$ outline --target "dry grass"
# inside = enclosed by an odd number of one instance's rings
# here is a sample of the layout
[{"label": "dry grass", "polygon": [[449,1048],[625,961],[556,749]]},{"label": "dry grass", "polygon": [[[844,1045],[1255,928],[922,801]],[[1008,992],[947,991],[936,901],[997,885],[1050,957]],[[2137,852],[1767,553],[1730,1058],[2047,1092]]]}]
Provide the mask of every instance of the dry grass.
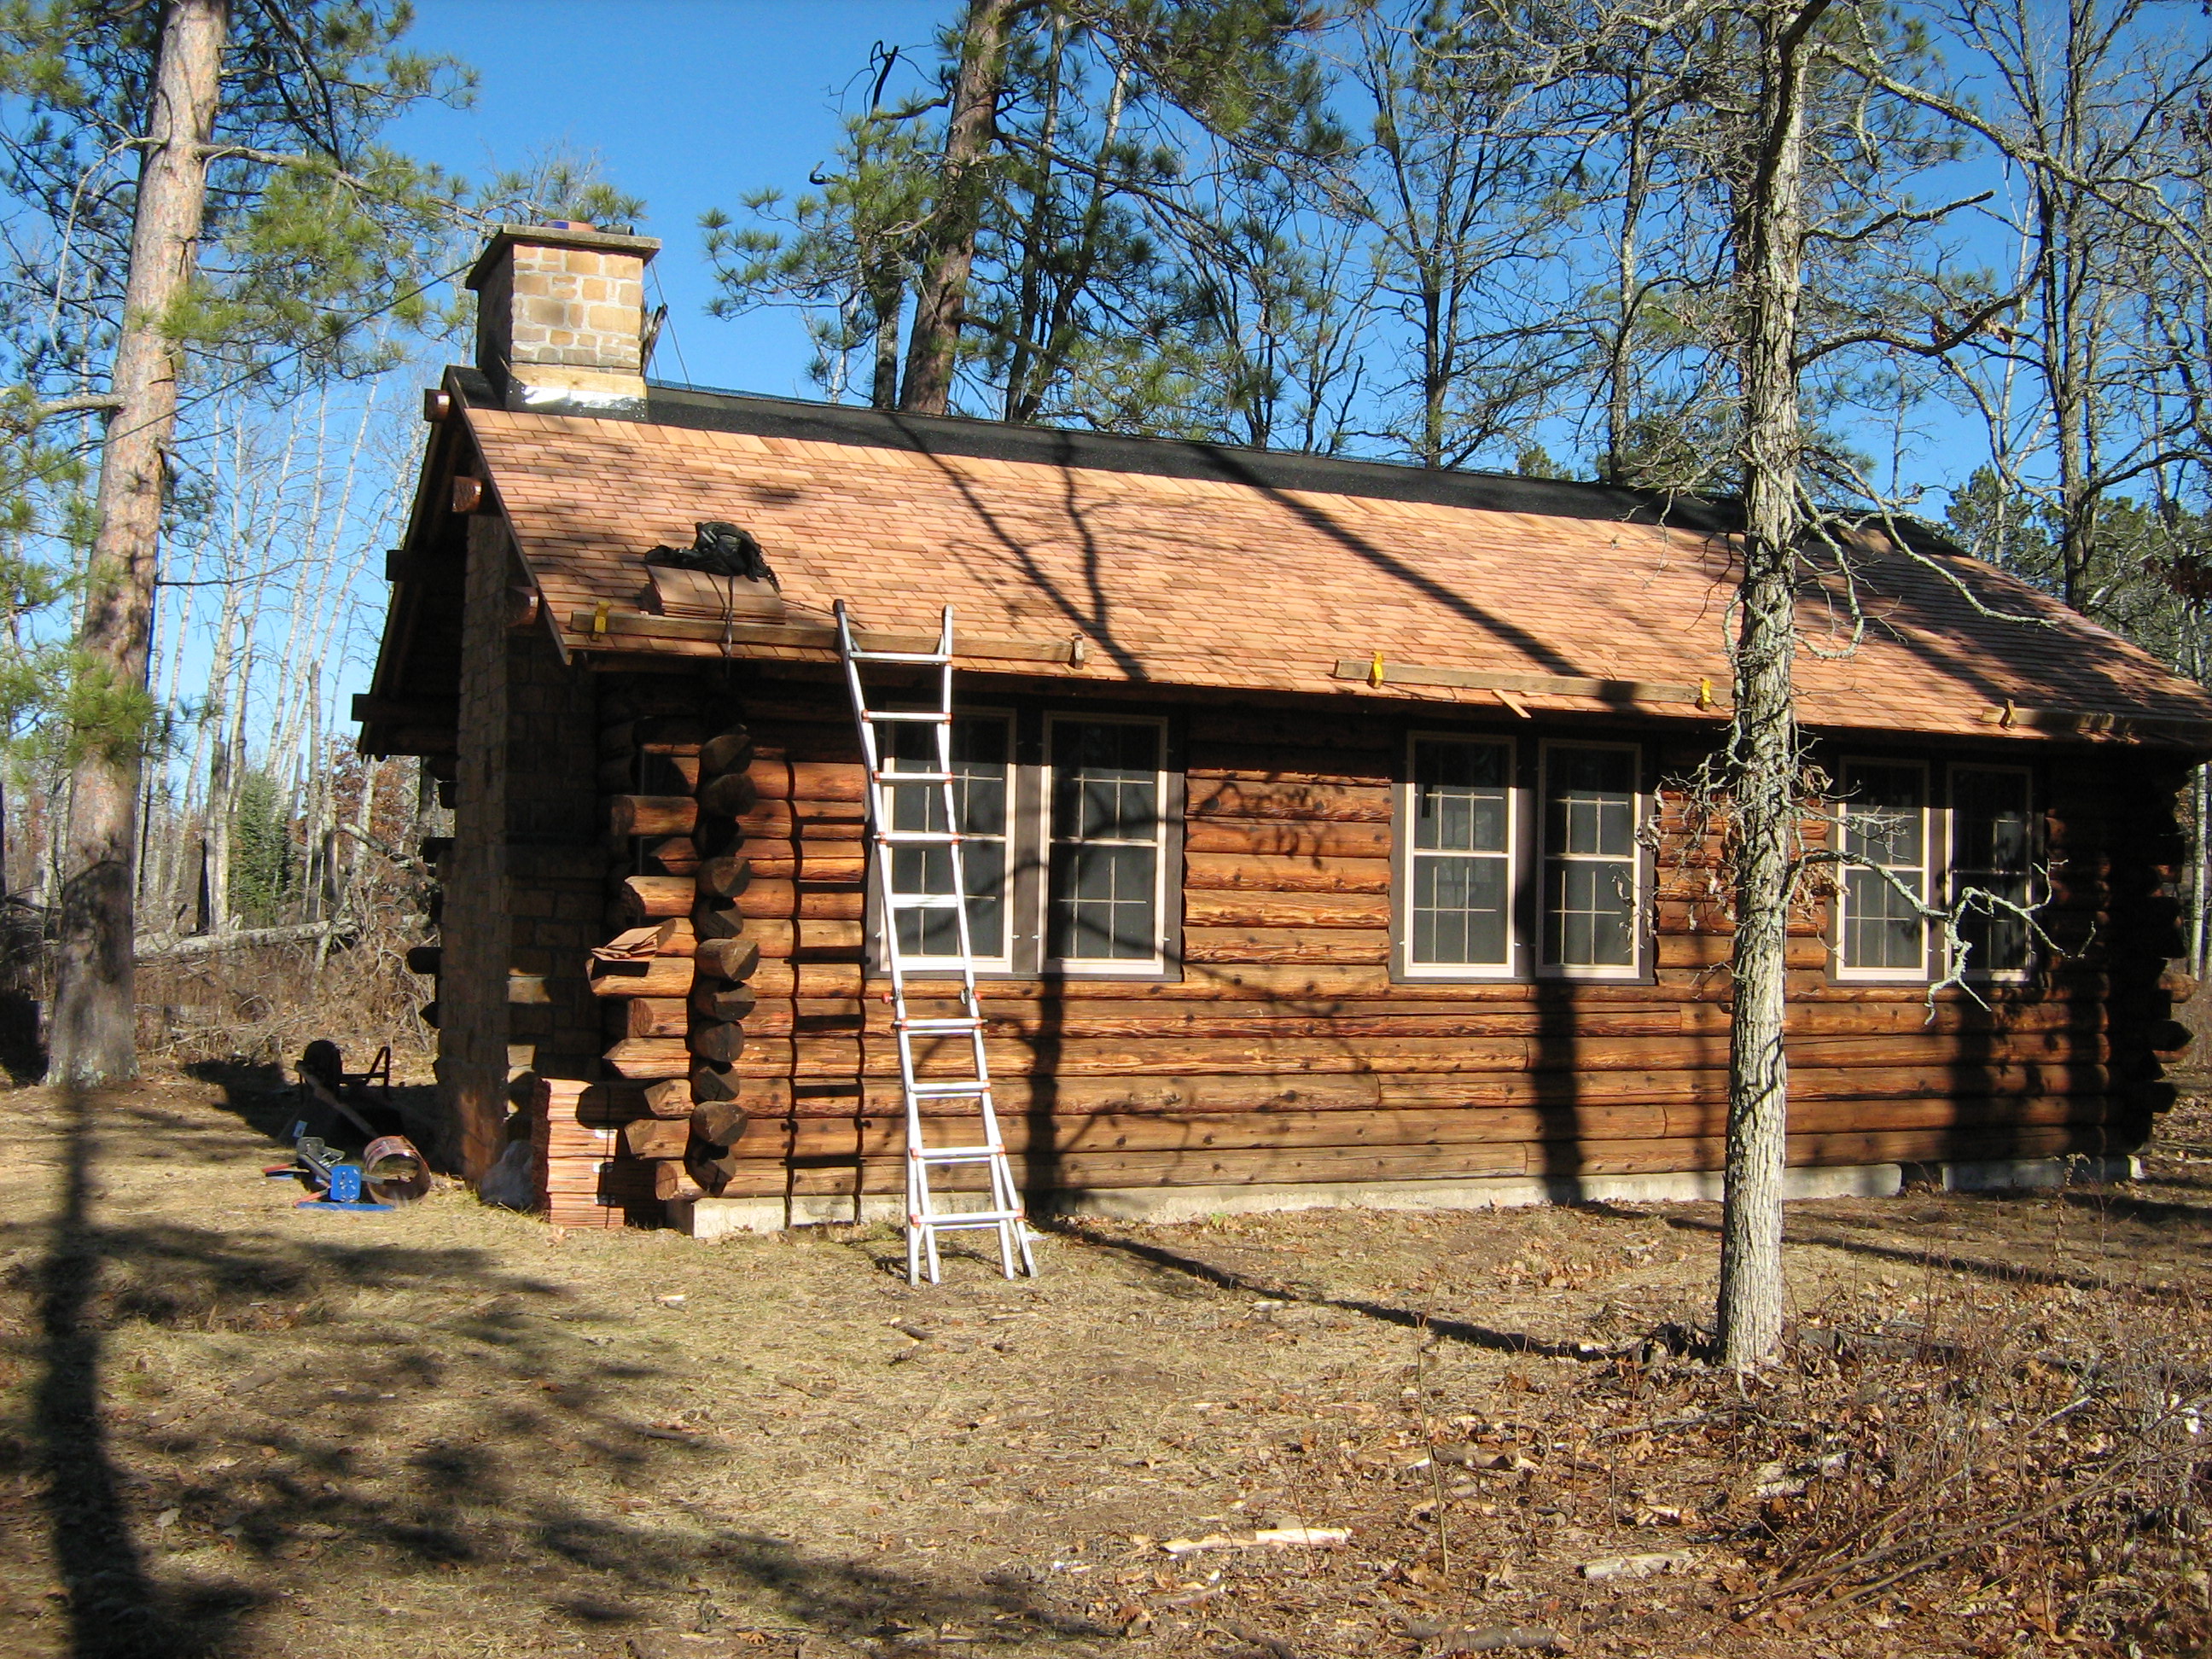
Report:
[{"label": "dry grass", "polygon": [[[448,1193],[386,1217],[303,1213],[258,1172],[282,1105],[240,1071],[224,1087],[175,1079],[85,1104],[19,1091],[0,1178],[0,1653],[178,1656],[844,1654],[1415,1655],[1550,1634],[1580,1653],[1705,1656],[2197,1652],[2206,1628],[2196,1410],[2212,1324],[2193,1293],[2212,1229],[2201,1165],[2177,1156],[2140,1190],[1820,1203],[1792,1211],[1791,1269],[1806,1334],[1790,1364],[1747,1385],[1697,1364],[1674,1339],[1710,1304],[1715,1212],[1694,1205],[1426,1216],[1320,1212],[1169,1228],[1095,1225],[1047,1239],[1042,1280],[1010,1285],[963,1256],[940,1290],[908,1290],[888,1231],[698,1244],[662,1234],[561,1234]],[[1162,1547],[1280,1523],[1350,1528],[1342,1548]],[[1585,1577],[1585,1563],[1642,1553],[1676,1559],[1653,1577]]]}]

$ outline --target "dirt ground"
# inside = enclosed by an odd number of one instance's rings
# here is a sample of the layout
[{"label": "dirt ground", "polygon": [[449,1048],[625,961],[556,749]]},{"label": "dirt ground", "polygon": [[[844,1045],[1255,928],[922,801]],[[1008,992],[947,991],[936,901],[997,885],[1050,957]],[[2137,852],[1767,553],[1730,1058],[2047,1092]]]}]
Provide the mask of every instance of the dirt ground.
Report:
[{"label": "dirt ground", "polygon": [[1933,1194],[1793,1207],[1790,1271],[1804,1334],[1789,1366],[1747,1385],[1693,1358],[1717,1264],[1716,1206],[1597,1206],[1431,1216],[1337,1212],[1048,1232],[1037,1281],[1008,1284],[980,1255],[956,1251],[941,1288],[910,1289],[890,1229],[696,1243],[668,1233],[563,1233],[447,1190],[389,1215],[304,1212],[290,1182],[264,1179],[283,1103],[245,1072],[216,1080],[173,1075],[84,1101],[37,1089],[0,1095],[0,1653],[108,1656],[787,1656],[975,1654],[1310,1656],[1532,1650],[1668,1656],[2198,1652],[2205,1622],[2197,1435],[2212,1326],[2199,1294],[2212,1244],[2212,1114],[2179,1115],[2144,1185],[2004,1198]]}]

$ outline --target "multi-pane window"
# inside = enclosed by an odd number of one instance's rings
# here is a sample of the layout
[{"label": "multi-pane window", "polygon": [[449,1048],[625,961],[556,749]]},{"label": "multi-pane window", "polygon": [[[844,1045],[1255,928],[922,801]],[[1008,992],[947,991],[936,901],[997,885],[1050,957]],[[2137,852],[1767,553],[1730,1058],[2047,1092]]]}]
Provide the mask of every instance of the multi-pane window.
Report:
[{"label": "multi-pane window", "polygon": [[1636,841],[1638,757],[1634,748],[1558,744],[1548,748],[1544,759],[1542,963],[1545,966],[1572,970],[1632,969],[1636,963],[1640,866]]},{"label": "multi-pane window", "polygon": [[1512,747],[1504,742],[1419,739],[1413,744],[1408,965],[1413,971],[1439,967],[1510,969],[1511,962],[1512,846]]},{"label": "multi-pane window", "polygon": [[1071,963],[1147,963],[1159,959],[1163,810],[1163,729],[1156,721],[1055,719],[1048,723],[1050,782],[1045,955],[1048,960]]},{"label": "multi-pane window", "polygon": [[[951,726],[954,808],[963,838],[961,851],[973,955],[985,963],[1003,962],[1010,953],[1007,927],[1009,723],[1004,717],[961,715]],[[893,890],[901,894],[948,895],[952,891],[951,851],[947,847],[894,847],[891,856]],[[950,910],[908,910],[899,913],[900,950],[910,958],[950,957],[957,954],[957,919]],[[945,828],[942,789],[935,784],[886,785],[890,825],[895,830],[941,833]],[[937,763],[933,728],[920,722],[883,727],[887,772],[935,772]]]},{"label": "multi-pane window", "polygon": [[1956,924],[1966,951],[1962,969],[1972,975],[2023,973],[2031,964],[2031,929],[2020,912],[1971,900],[1975,894],[2023,908],[2030,906],[2032,891],[2033,823],[2029,772],[2019,768],[1959,766],[1951,770],[1950,898],[1970,902]]},{"label": "multi-pane window", "polygon": [[1840,886],[1840,968],[1844,974],[1863,977],[1918,978],[1926,974],[1926,927],[1919,908],[1928,895],[1928,832],[1925,769],[1914,763],[1850,762],[1842,768],[1841,849],[1847,856]]}]

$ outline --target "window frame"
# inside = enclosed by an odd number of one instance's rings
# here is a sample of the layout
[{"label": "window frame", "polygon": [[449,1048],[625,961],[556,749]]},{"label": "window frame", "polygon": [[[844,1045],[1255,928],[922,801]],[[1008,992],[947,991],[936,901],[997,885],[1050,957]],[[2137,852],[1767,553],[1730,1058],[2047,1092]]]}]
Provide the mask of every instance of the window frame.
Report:
[{"label": "window frame", "polygon": [[[1959,811],[1956,778],[1960,772],[2003,773],[2022,779],[2027,828],[2026,868],[2021,873],[2027,886],[2027,907],[2034,911],[2040,904],[2038,865],[2042,850],[2044,826],[2038,802],[2039,781],[2036,768],[2027,763],[1998,761],[1954,760],[1945,763],[1944,854],[1943,869],[1945,904],[1955,905],[1960,889],[1957,860]],[[1977,965],[1971,952],[1962,966],[1950,960],[1947,939],[1945,967],[1969,981],[1995,984],[2015,984],[2033,981],[2039,969],[2039,943],[2032,931],[2028,937],[2025,963],[2018,969],[1994,969]]]},{"label": "window frame", "polygon": [[[1532,823],[1531,849],[1524,876],[1529,889],[1528,954],[1534,978],[1540,980],[1636,983],[1650,976],[1653,885],[1650,849],[1640,835],[1650,817],[1651,793],[1646,772],[1646,745],[1633,739],[1546,738],[1540,741],[1535,782],[1528,810]],[[1553,854],[1548,843],[1549,790],[1553,755],[1563,750],[1607,750],[1628,754],[1632,761],[1631,849],[1628,858],[1634,885],[1630,912],[1631,960],[1625,965],[1551,963],[1543,960],[1547,898],[1546,872]]]},{"label": "window frame", "polygon": [[[1948,824],[1938,826],[1932,793],[1935,769],[1928,760],[1860,753],[1838,757],[1838,794],[1832,804],[1835,852],[1844,853],[1850,803],[1849,779],[1854,767],[1916,770],[1920,777],[1922,902],[1931,906],[1936,902],[1935,856],[1939,827],[1942,830],[1946,856],[1948,851]],[[1877,984],[1926,984],[1931,981],[1936,954],[1934,930],[1924,918],[1921,920],[1921,957],[1916,968],[1852,966],[1846,958],[1849,928],[1849,876],[1857,866],[1838,862],[1833,901],[1830,959],[1831,979],[1838,983]]]},{"label": "window frame", "polygon": [[[1529,957],[1525,922],[1525,797],[1521,744],[1510,733],[1416,728],[1407,732],[1403,744],[1404,777],[1395,790],[1392,860],[1391,973],[1395,981],[1486,983],[1526,980]],[[1506,755],[1506,799],[1507,948],[1504,963],[1415,963],[1413,957],[1414,865],[1419,784],[1414,764],[1419,744],[1425,743],[1450,743],[1503,748]]]},{"label": "window frame", "polygon": [[[1181,884],[1180,833],[1185,795],[1176,785],[1169,717],[1153,714],[1042,709],[1035,763],[1025,769],[1033,774],[1024,822],[1029,834],[1029,856],[1022,861],[1031,892],[1026,907],[1027,937],[1036,977],[1158,980],[1172,974],[1178,952]],[[1146,726],[1153,731],[1158,833],[1154,841],[1153,950],[1150,957],[1120,959],[1052,957],[1046,952],[1052,924],[1051,858],[1056,844],[1052,819],[1056,778],[1053,753],[1054,731],[1062,725],[1104,724]],[[1178,878],[1170,883],[1171,866]]]}]

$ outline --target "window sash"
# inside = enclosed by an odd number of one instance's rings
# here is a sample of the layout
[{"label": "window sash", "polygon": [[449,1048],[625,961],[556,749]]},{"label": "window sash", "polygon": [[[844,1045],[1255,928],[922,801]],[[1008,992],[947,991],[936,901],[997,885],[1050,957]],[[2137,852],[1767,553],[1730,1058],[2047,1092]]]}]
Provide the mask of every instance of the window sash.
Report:
[{"label": "window sash", "polygon": [[1540,897],[1540,965],[1547,971],[1578,977],[1632,976],[1639,968],[1644,902],[1643,862],[1635,832],[1643,805],[1640,750],[1632,745],[1552,744],[1544,750],[1542,787],[1543,878]]},{"label": "window sash", "polygon": [[1164,959],[1165,822],[1170,794],[1164,769],[1164,727],[1158,720],[1048,716],[1042,813],[1045,820],[1043,966],[1098,971],[1155,971]]},{"label": "window sash", "polygon": [[[2025,907],[2033,906],[2035,817],[2032,775],[2021,767],[1959,765],[1950,769],[1950,902],[1975,889]],[[2019,977],[2033,966],[2033,933],[2027,920],[2008,912],[1973,909],[1960,916],[1956,927],[1966,948],[1961,971],[1974,978]]]},{"label": "window sash", "polygon": [[[1005,715],[956,714],[951,731],[954,810],[963,840],[961,851],[973,958],[979,967],[1002,970],[1011,964],[1008,840],[1013,780],[1011,722]],[[912,964],[957,961],[957,919],[948,912],[907,911],[897,915],[901,955]],[[890,884],[896,895],[946,895],[952,890],[950,848],[907,847],[890,848]],[[941,831],[945,828],[939,785],[902,785],[885,781],[884,817],[895,830]],[[885,728],[882,738],[886,779],[897,773],[934,770],[935,741],[932,728],[919,723],[900,723]]]},{"label": "window sash", "polygon": [[1513,961],[1515,757],[1509,740],[1416,737],[1410,748],[1407,846],[1402,947],[1405,968],[1413,973],[1510,972]]},{"label": "window sash", "polygon": [[1922,763],[1887,761],[1845,761],[1836,818],[1841,850],[1875,866],[1845,865],[1838,893],[1838,971],[1839,977],[1911,981],[1928,976],[1927,925],[1917,910],[1929,892],[1927,769]]}]

